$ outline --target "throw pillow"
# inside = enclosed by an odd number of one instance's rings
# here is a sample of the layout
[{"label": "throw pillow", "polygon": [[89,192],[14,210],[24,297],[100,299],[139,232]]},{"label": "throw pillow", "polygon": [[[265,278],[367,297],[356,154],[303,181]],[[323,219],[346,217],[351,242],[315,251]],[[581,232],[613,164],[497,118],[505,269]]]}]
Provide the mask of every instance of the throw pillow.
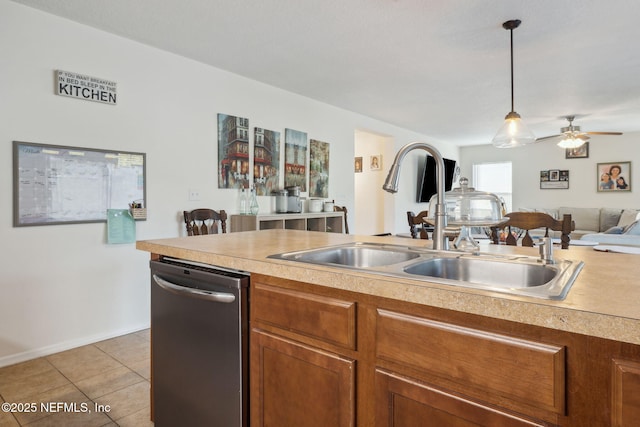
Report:
[{"label": "throw pillow", "polygon": [[634,222],[625,227],[623,234],[628,235],[640,235],[640,225],[638,225],[638,221],[634,221]]},{"label": "throw pillow", "polygon": [[624,209],[620,217],[619,221],[617,225],[620,226],[624,227],[631,224],[632,223],[636,220],[636,216],[638,215],[638,211],[631,209]]},{"label": "throw pillow", "polygon": [[613,226],[615,227],[611,227],[605,231],[604,230],[604,234],[621,234],[624,232],[624,228],[626,227],[617,226]]},{"label": "throw pillow", "polygon": [[608,229],[617,225],[618,225],[619,220],[623,209],[607,208],[600,208],[600,231],[608,230]]}]

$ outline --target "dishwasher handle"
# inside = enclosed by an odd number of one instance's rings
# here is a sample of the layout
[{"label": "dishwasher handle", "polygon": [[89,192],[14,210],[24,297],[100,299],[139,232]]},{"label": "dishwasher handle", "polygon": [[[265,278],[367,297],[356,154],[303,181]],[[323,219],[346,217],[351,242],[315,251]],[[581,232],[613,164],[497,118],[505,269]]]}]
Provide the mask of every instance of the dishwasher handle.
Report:
[{"label": "dishwasher handle", "polygon": [[155,282],[162,288],[173,293],[190,297],[202,299],[214,302],[229,303],[233,303],[236,298],[234,294],[228,293],[209,291],[191,288],[175,284],[164,279],[155,274],[152,275]]}]

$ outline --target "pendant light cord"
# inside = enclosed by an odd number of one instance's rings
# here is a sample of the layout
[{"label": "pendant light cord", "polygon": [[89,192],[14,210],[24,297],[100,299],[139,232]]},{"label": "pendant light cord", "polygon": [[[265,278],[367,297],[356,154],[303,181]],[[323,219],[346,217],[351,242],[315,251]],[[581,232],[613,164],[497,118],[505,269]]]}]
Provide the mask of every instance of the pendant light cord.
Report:
[{"label": "pendant light cord", "polygon": [[511,113],[515,113],[514,104],[514,66],[513,43],[513,30],[519,27],[522,21],[515,19],[517,20],[510,20],[503,23],[503,28],[510,31],[510,49],[511,71]]},{"label": "pendant light cord", "polygon": [[511,103],[512,109],[511,107],[511,112],[514,112],[514,68],[513,47],[513,28],[510,28],[510,37],[511,43],[510,41],[511,55]]}]

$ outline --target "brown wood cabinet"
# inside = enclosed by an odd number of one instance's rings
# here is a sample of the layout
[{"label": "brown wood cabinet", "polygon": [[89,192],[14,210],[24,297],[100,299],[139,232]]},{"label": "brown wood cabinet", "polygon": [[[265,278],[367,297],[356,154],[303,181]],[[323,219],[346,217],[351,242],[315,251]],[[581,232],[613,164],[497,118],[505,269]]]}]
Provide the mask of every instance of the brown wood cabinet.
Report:
[{"label": "brown wood cabinet", "polygon": [[355,361],[258,330],[253,330],[251,352],[253,365],[257,364],[260,368],[252,372],[256,376],[252,390],[257,398],[251,400],[252,409],[251,422],[252,426],[295,426],[324,427],[328,426],[345,427],[353,426],[355,421],[354,401],[355,393]]},{"label": "brown wood cabinet", "polygon": [[640,362],[615,359],[612,362],[612,427],[628,427],[640,425]]},{"label": "brown wood cabinet", "polygon": [[251,277],[251,426],[256,427],[277,425],[308,426],[410,427],[485,426],[560,426],[564,427],[633,426],[640,417],[640,346],[388,299],[256,274]]},{"label": "brown wood cabinet", "polygon": [[546,424],[523,418],[495,407],[491,407],[444,390],[439,389],[412,379],[403,377],[381,370],[376,370],[376,427],[395,426],[442,426],[461,427],[484,426],[501,426],[520,427],[545,426]]}]

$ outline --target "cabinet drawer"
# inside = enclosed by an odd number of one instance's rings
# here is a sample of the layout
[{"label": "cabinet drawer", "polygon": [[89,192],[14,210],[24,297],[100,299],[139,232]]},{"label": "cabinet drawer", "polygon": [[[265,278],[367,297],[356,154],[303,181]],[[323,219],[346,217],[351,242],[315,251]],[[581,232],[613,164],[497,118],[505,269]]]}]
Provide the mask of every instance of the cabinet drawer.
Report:
[{"label": "cabinet drawer", "polygon": [[252,319],[265,322],[291,331],[350,349],[356,349],[355,325],[356,321],[356,302],[315,295],[288,289],[275,287],[255,282],[251,296]]},{"label": "cabinet drawer", "polygon": [[463,386],[472,395],[481,396],[484,401],[499,403],[506,398],[533,407],[560,414],[565,413],[565,348],[535,342],[383,310],[378,310],[376,330],[377,339],[376,348],[376,358],[398,363],[420,370]]},{"label": "cabinet drawer", "polygon": [[539,427],[549,426],[547,422],[541,422],[492,406],[485,406],[480,402],[469,400],[465,398],[406,377],[399,376],[383,370],[376,370],[375,376],[376,422],[376,427],[397,426],[455,426],[459,427],[482,426]]}]

